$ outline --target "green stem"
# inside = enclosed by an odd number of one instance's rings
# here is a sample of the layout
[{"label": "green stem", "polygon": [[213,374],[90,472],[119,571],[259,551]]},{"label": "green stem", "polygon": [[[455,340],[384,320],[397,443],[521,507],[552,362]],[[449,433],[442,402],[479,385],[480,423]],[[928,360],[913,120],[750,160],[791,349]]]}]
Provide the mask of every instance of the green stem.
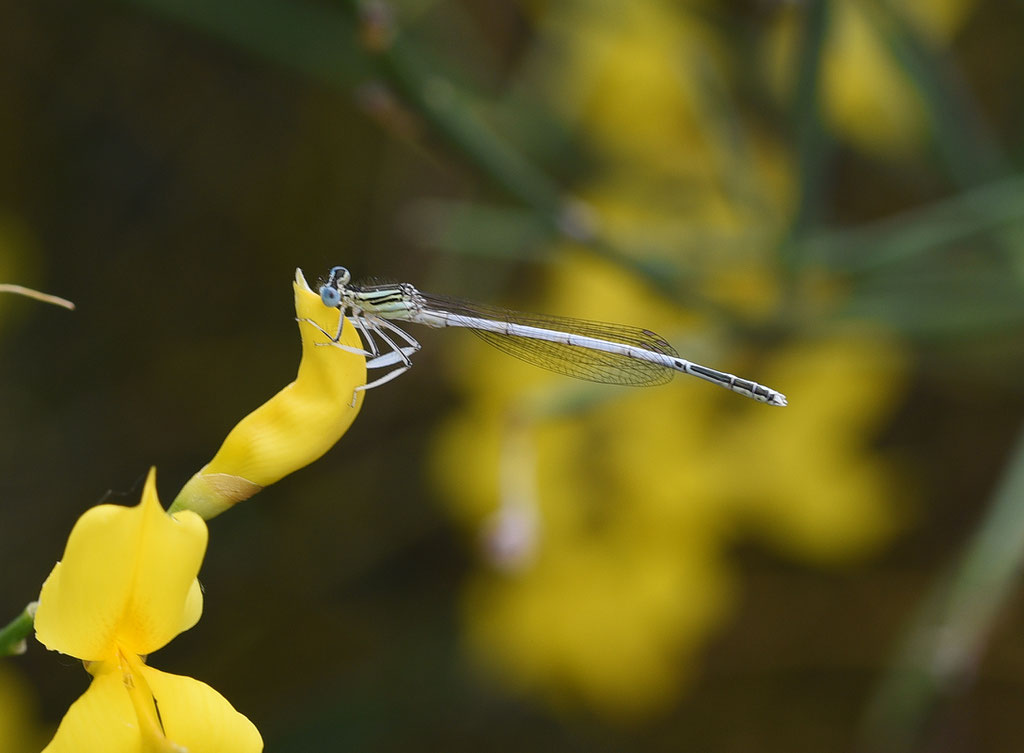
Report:
[{"label": "green stem", "polygon": [[[380,75],[452,146],[490,179],[524,204],[532,208],[553,233],[580,243],[592,253],[630,271],[668,299],[699,310],[714,317],[735,331],[749,334],[750,327],[726,308],[701,295],[671,270],[662,265],[636,258],[602,236],[589,218],[587,207],[563,190],[552,180],[504,142],[474,113],[466,100],[448,80],[430,72],[433,68],[403,40],[397,30],[391,28],[388,43],[369,51]],[[348,6],[358,19],[364,8],[364,0],[347,0]]]},{"label": "green stem", "polygon": [[972,98],[960,72],[950,58],[929,47],[893,6],[892,0],[861,0],[867,17],[912,81],[926,108],[936,149],[953,179],[962,187],[971,186],[997,177],[1005,173],[1006,158]]},{"label": "green stem", "polygon": [[467,101],[448,80],[431,72],[431,66],[397,35],[391,43],[372,54],[378,73],[402,96],[405,102],[420,114],[438,135],[510,195],[537,211],[548,220],[553,230],[560,230],[567,202],[559,186],[510,147],[480,120]]},{"label": "green stem", "polygon": [[244,5],[212,3],[201,0],[125,0],[191,26],[347,92],[366,77],[378,75],[447,142],[476,169],[534,212],[551,234],[578,242],[591,252],[627,269],[670,299],[706,313],[738,331],[750,329],[726,309],[703,296],[677,274],[667,271],[664,266],[648,263],[600,236],[584,206],[489,128],[471,107],[471,102],[445,78],[432,72],[437,68],[394,28],[384,30],[386,42],[368,47],[355,44],[366,7],[360,0],[346,0],[347,14],[329,7],[274,0],[252,0]]},{"label": "green stem", "polygon": [[821,222],[825,196],[824,190],[828,145],[828,139],[821,119],[819,89],[820,71],[829,14],[829,0],[815,0],[807,5],[803,36],[797,68],[796,90],[791,108],[790,121],[797,136],[797,147],[800,194],[799,204],[788,235],[789,241],[781,244],[783,266],[791,274],[798,265],[801,247],[792,241],[803,235],[807,228]]},{"label": "green stem", "polygon": [[937,249],[1005,228],[1013,223],[1024,221],[1024,176],[1016,176],[979,187],[938,202],[878,221],[809,237],[800,243],[803,255],[825,264],[830,270],[848,275],[861,275],[884,272],[893,266],[923,258]]},{"label": "green stem", "polygon": [[32,602],[15,618],[7,625],[0,629],[0,658],[24,653],[26,649],[26,640],[33,630],[34,619],[37,603]]},{"label": "green stem", "polygon": [[325,6],[301,2],[287,2],[283,0],[248,0],[244,3],[226,3],[207,0],[124,0],[130,4],[150,11],[201,31],[212,37],[256,54],[332,87],[347,90],[366,75],[369,69],[367,61],[349,41],[355,36],[355,25],[344,14]]},{"label": "green stem", "polygon": [[1022,432],[1007,471],[994,495],[989,512],[953,568],[942,577],[918,608],[897,648],[889,669],[872,698],[863,729],[862,751],[892,753],[911,750],[923,732],[931,712],[944,700],[962,688],[962,682],[976,668],[993,625],[1008,598],[1018,588],[1024,556],[1024,436]]}]

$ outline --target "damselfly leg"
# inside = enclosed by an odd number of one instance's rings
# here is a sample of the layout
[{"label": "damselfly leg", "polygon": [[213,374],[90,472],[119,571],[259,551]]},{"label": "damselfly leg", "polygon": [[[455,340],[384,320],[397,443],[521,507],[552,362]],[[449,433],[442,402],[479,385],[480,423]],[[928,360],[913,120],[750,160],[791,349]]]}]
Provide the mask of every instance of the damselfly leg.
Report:
[{"label": "damselfly leg", "polygon": [[[333,336],[316,322],[307,318],[298,319],[313,326],[327,338],[328,342],[316,343],[317,346],[331,346],[367,358],[366,367],[370,369],[393,368],[381,377],[356,388],[353,393],[352,404],[354,406],[359,391],[371,389],[391,381],[407,371],[412,365],[410,356],[420,349],[420,343],[403,330],[380,317],[361,311],[352,310],[347,316],[359,333],[364,347],[358,348],[339,342],[343,330],[346,313],[342,312],[337,333]],[[399,344],[399,339],[406,344]]]},{"label": "damselfly leg", "polygon": [[[373,322],[369,322],[365,314],[359,312],[348,316],[361,335],[361,340],[366,344],[366,348],[353,347],[340,342],[340,334],[344,325],[344,317],[337,333],[334,337],[316,322],[307,318],[298,318],[297,321],[310,324],[328,339],[328,342],[314,343],[318,346],[332,346],[351,353],[364,356],[370,359],[367,363],[367,368],[381,368],[400,362],[411,367],[410,356],[421,348],[420,343],[400,329],[385,320],[375,317]],[[381,330],[385,328],[401,337],[408,345],[400,346]],[[383,354],[374,337],[381,339],[387,347],[387,352]]]},{"label": "damselfly leg", "polygon": [[[419,344],[403,332],[376,317],[369,317],[364,314],[359,314],[352,318],[358,328],[364,335],[372,352],[373,356],[367,363],[367,368],[373,369],[385,367],[400,363],[407,368],[411,365],[410,356],[420,348]],[[397,330],[409,344],[404,346],[400,345],[386,333],[385,329]],[[380,340],[384,347],[377,346],[376,339]]]},{"label": "damselfly leg", "polygon": [[[395,366],[392,370],[377,379],[355,388],[353,396],[353,406],[358,392],[368,390],[389,382],[409,370],[412,365],[410,356],[421,348],[416,340],[399,328],[379,317],[363,314],[356,314],[352,317],[356,326],[364,335],[374,352],[380,353],[374,338],[379,338],[390,350],[367,361],[367,369],[381,368]],[[384,331],[388,330],[408,343],[405,347],[400,345]]]}]

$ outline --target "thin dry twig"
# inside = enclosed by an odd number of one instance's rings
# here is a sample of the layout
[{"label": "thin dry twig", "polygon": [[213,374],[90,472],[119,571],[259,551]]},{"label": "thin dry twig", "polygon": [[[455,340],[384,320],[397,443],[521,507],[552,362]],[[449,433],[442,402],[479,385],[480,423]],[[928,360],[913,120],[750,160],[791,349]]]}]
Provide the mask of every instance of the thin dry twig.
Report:
[{"label": "thin dry twig", "polygon": [[70,310],[75,310],[75,304],[69,300],[53,295],[43,293],[20,285],[7,283],[0,283],[0,294],[4,292],[18,294],[40,301],[60,306]]}]

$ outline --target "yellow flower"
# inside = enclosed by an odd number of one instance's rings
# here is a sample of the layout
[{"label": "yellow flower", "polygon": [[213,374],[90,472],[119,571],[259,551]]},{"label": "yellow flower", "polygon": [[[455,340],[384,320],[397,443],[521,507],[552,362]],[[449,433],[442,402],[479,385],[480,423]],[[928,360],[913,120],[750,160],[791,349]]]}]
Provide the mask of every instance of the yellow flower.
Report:
[{"label": "yellow flower", "polygon": [[262,750],[262,741],[256,728],[211,687],[190,678],[169,675],[146,666],[144,658],[196,623],[202,611],[202,595],[197,576],[207,545],[207,530],[202,518],[190,511],[166,515],[156,495],[155,471],[150,472],[139,504],[131,508],[101,504],[82,515],[72,531],[62,560],[57,564],[43,585],[35,618],[36,636],[47,648],[82,659],[93,679],[86,693],[71,706],[46,750],[52,753],[117,753],[121,751],[207,751],[225,753]]},{"label": "yellow flower", "polygon": [[[366,383],[365,358],[329,345],[330,338],[324,332],[334,334],[338,327],[340,312],[324,305],[319,296],[310,289],[301,271],[297,269],[294,287],[296,313],[302,342],[302,357],[296,379],[235,426],[211,461],[190,479],[173,503],[170,510],[190,509],[209,519],[287,475],[313,462],[330,449],[347,430],[359,412],[365,393],[355,389]],[[359,336],[352,324],[346,319],[341,339],[342,344],[361,348]]]},{"label": "yellow flower", "polygon": [[[927,111],[913,81],[887,46],[877,24],[885,21],[870,16],[859,2],[830,3],[819,83],[826,120],[833,130],[864,150],[886,156],[905,155],[925,146],[928,134]],[[891,3],[892,11],[901,15],[911,30],[933,47],[946,46],[977,0],[942,0],[926,3],[905,1]],[[802,8],[784,8],[769,42],[769,58],[774,87],[780,92],[787,91],[792,82],[794,56]]]},{"label": "yellow flower", "polygon": [[552,98],[568,120],[578,120],[606,157],[630,159],[660,158],[688,171],[706,168],[710,154],[703,139],[709,135],[699,80],[692,73],[695,62],[707,66],[706,56],[717,54],[708,35],[701,34],[696,24],[684,23],[687,13],[662,2],[643,0],[622,5],[611,14],[602,6],[572,4],[553,10],[546,26],[560,57],[549,84],[558,91]]},{"label": "yellow flower", "polygon": [[[542,542],[543,551],[534,565],[514,578],[479,572],[470,582],[463,601],[468,642],[479,662],[514,687],[538,694],[557,707],[586,704],[619,718],[638,717],[663,707],[677,695],[692,669],[689,657],[723,618],[732,596],[730,575],[722,557],[708,547],[709,537],[704,529],[683,534],[650,521],[645,542],[637,539],[640,530],[623,519],[587,536],[580,527],[572,536],[551,535]],[[594,499],[592,505],[630,505],[631,499]],[[545,511],[559,502],[548,498]]]},{"label": "yellow flower", "polygon": [[[466,380],[467,405],[443,430],[436,444],[435,470],[454,513],[475,534],[514,505],[534,504],[536,513],[524,563],[485,549],[505,572],[477,574],[468,585],[464,602],[467,638],[481,661],[512,685],[546,696],[556,704],[585,703],[615,716],[636,716],[663,708],[684,686],[696,654],[728,613],[735,585],[727,556],[739,536],[760,538],[788,554],[816,564],[842,564],[870,554],[890,538],[908,515],[892,503],[900,488],[895,467],[870,449],[869,438],[900,391],[902,364],[898,348],[880,332],[840,334],[781,347],[756,370],[741,368],[721,353],[707,361],[782,389],[791,399],[789,408],[770,409],[682,375],[669,387],[630,390],[579,385],[481,352],[465,357],[478,366]],[[669,336],[685,321],[610,265],[570,256],[556,268],[554,289],[574,316],[609,318],[587,307],[615,299],[615,308]],[[518,447],[529,441],[532,451],[508,455],[513,431]],[[697,343],[699,359],[715,351]]]},{"label": "yellow flower", "polygon": [[6,753],[34,753],[39,750],[45,741],[42,725],[38,721],[39,715],[31,690],[14,671],[12,666],[0,667],[0,749]]},{"label": "yellow flower", "polygon": [[[757,539],[807,563],[833,565],[856,561],[883,546],[906,520],[898,471],[869,441],[900,392],[903,363],[899,346],[882,332],[830,332],[753,349],[729,340],[716,319],[687,313],[630,274],[628,262],[615,265],[561,249],[549,255],[547,300],[534,306],[544,312],[650,327],[677,345],[685,357],[768,384],[790,396],[789,408],[767,408],[682,375],[669,387],[627,390],[571,382],[478,349],[459,360],[475,366],[462,374],[465,407],[443,428],[436,442],[433,469],[454,514],[481,543],[488,568],[471,576],[463,601],[466,639],[482,663],[510,685],[542,696],[557,706],[582,703],[614,716],[635,717],[665,708],[684,687],[698,652],[729,611],[737,584],[727,557],[739,539]],[[788,231],[798,194],[791,157],[769,137],[728,107],[732,71],[695,15],[660,0],[636,0],[616,16],[599,4],[576,3],[552,8],[548,31],[563,67],[548,76],[574,125],[591,137],[594,169],[573,194],[588,202],[603,241],[638,262],[663,265],[685,280],[685,290],[753,325],[826,321],[845,293],[834,280],[806,272],[782,284],[776,250]]]}]

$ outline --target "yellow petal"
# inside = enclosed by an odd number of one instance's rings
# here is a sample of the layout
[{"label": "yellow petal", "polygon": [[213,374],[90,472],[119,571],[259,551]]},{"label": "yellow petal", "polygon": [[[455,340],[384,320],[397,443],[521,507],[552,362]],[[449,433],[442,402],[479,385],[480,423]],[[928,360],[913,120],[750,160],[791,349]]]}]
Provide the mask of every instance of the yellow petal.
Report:
[{"label": "yellow petal", "polygon": [[[361,406],[364,392],[354,390],[366,382],[365,358],[328,345],[330,338],[303,318],[311,320],[333,336],[338,327],[340,311],[325,306],[317,294],[310,290],[301,272],[297,270],[294,286],[296,311],[302,342],[302,357],[296,379],[264,404],[246,417],[231,431],[213,460],[187,483],[172,506],[172,510],[191,509],[208,519],[254,494],[264,487],[318,459],[338,441],[352,423]],[[346,319],[340,342],[353,347],[361,347],[358,333]]]},{"label": "yellow petal", "polygon": [[113,658],[117,646],[136,654],[147,654],[162,647],[178,633],[196,623],[203,604],[196,579],[208,540],[205,523],[195,513],[183,512],[173,517],[164,513],[156,494],[154,470],[149,473],[140,503],[133,508],[102,504],[83,513],[72,531],[62,561],[57,564],[43,585],[35,621],[37,638],[50,649],[91,661]]},{"label": "yellow petal", "polygon": [[143,751],[187,751],[191,753],[255,753],[264,747],[259,733],[249,720],[234,710],[226,699],[207,685],[190,678],[167,674],[140,664],[133,665],[134,678],[139,687],[148,687],[159,711],[159,719],[163,729],[154,733],[146,720],[140,725],[136,707],[125,684],[126,678],[116,662],[105,662],[92,668],[95,676],[87,691],[72,705],[44,753],[139,753]]},{"label": "yellow petal", "polygon": [[123,683],[121,674],[115,662],[105,662],[94,668],[96,674],[88,689],[70,708],[62,720],[54,737],[43,753],[138,753],[141,749],[141,739],[134,709]]},{"label": "yellow petal", "polygon": [[144,665],[142,672],[159,705],[160,715],[168,738],[191,753],[244,753],[263,750],[263,742],[255,726],[244,716],[236,711],[226,699],[210,686],[191,678],[165,673]]}]

